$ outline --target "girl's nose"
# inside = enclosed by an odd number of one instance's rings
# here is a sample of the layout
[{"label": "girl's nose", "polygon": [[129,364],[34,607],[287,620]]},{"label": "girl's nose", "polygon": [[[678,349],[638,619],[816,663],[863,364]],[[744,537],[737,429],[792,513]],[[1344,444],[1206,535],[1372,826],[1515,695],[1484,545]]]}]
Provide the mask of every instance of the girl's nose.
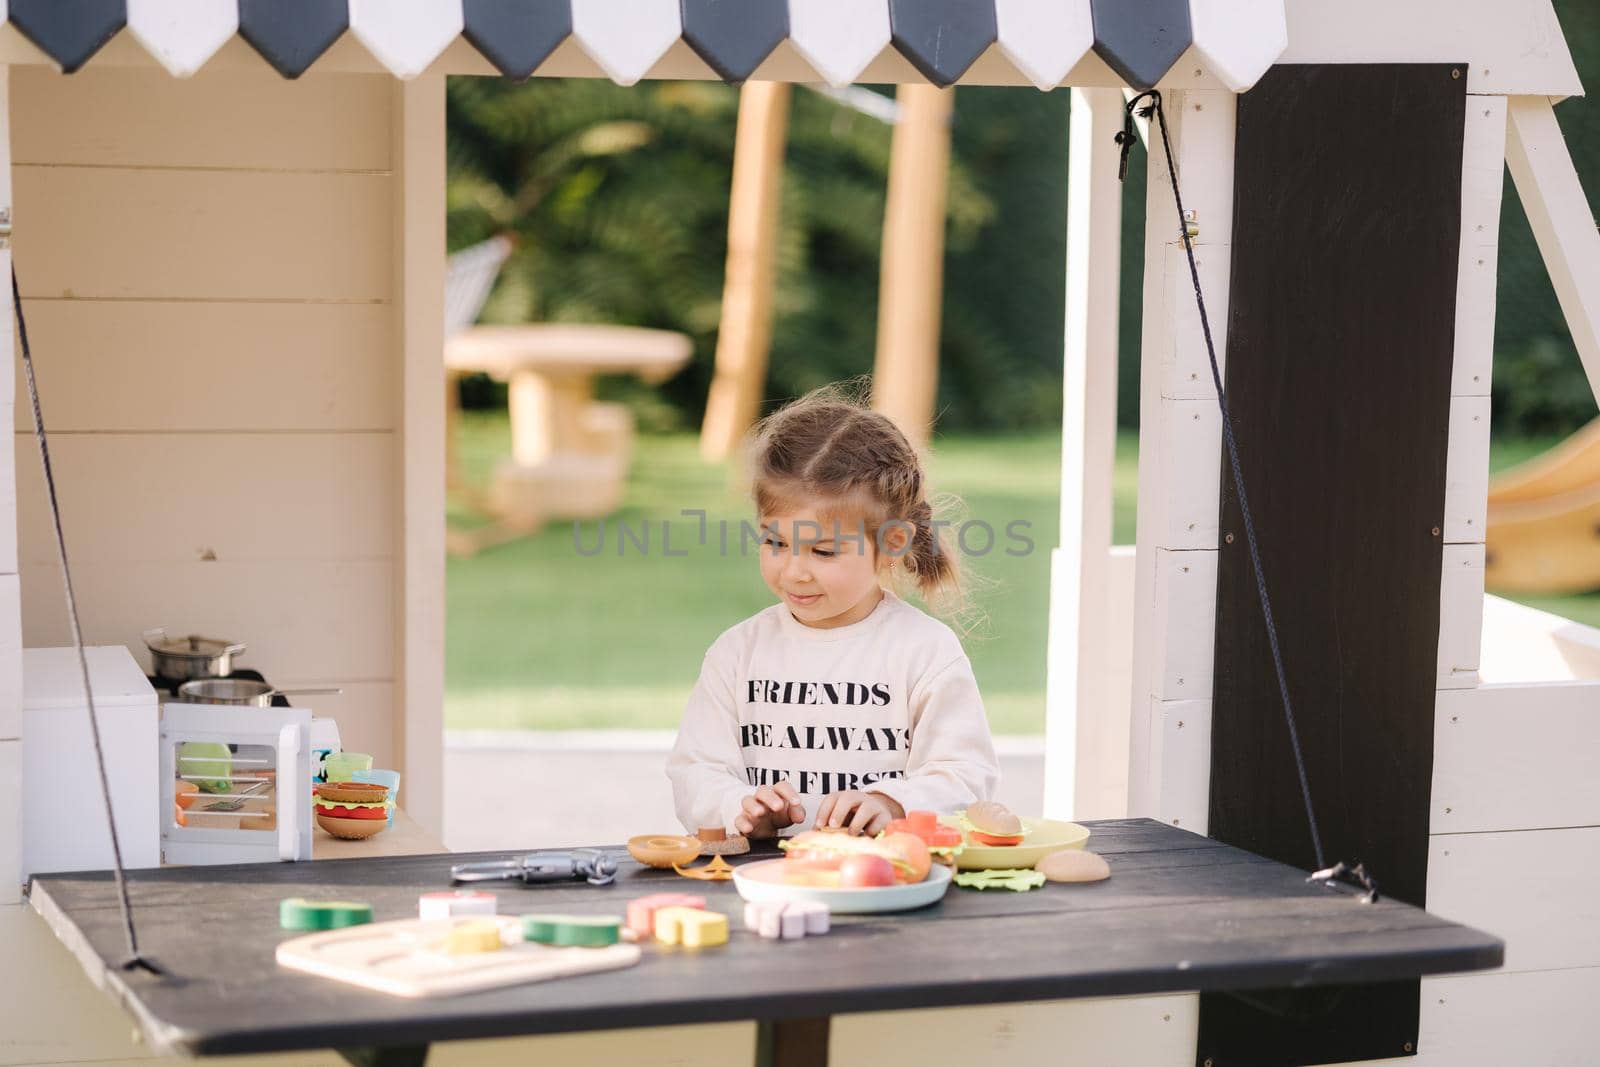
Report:
[{"label": "girl's nose", "polygon": [[786,552],[786,558],[784,568],[784,575],[788,580],[797,582],[809,580],[809,562],[804,552],[796,552],[791,549]]}]

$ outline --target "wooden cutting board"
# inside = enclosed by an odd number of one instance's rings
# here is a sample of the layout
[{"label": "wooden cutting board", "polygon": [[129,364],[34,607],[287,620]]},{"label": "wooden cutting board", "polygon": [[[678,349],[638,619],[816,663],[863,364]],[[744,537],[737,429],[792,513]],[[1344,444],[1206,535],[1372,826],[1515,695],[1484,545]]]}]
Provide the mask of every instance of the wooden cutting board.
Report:
[{"label": "wooden cutting board", "polygon": [[414,998],[446,996],[628,967],[638,962],[641,953],[638,945],[620,944],[602,948],[554,947],[523,941],[520,919],[495,916],[506,945],[498,951],[449,956],[436,949],[452,926],[463,921],[483,921],[484,917],[463,917],[450,919],[389,921],[311,934],[292,939],[277,946],[276,959],[280,966],[400,997]]}]

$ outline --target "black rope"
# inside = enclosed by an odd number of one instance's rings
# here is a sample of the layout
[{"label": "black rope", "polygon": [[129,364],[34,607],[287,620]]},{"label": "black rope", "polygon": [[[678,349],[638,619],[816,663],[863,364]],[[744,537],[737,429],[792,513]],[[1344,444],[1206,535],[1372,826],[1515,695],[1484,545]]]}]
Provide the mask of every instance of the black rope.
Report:
[{"label": "black rope", "polygon": [[[1281,651],[1238,454],[1230,411],[1228,406],[1202,290],[1191,234],[1187,223],[1160,92],[1152,90],[1135,95],[1126,105],[1124,127],[1115,138],[1121,149],[1120,174],[1125,177],[1128,154],[1134,141],[1133,116],[1140,102],[1148,97],[1152,103],[1138,113],[1147,119],[1153,113],[1157,121],[1176,208],[1180,232],[1187,259],[1221,415],[1224,442],[1239,503],[1242,521],[1298,776],[1317,869],[1312,878],[1322,881],[1344,880],[1358,869],[1340,864],[1333,868],[1327,868],[1308,781]],[[1375,885],[1362,869],[1361,876],[1372,899],[1376,896]]]},{"label": "black rope", "polygon": [[87,704],[99,778],[112,847],[115,878],[130,957],[121,965],[124,970],[143,969],[155,975],[164,973],[157,964],[139,952],[117,830],[112,811],[111,794],[104,760],[97,715],[86,658],[61,519],[55,482],[15,268],[10,277],[26,381],[32,406],[35,435],[38,444],[64,582],[66,605],[83,688]]}]

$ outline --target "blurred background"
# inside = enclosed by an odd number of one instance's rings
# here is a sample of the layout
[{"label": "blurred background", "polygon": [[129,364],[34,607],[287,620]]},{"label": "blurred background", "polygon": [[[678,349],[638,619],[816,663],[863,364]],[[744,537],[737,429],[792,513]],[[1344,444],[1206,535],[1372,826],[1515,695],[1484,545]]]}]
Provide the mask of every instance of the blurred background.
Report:
[{"label": "blurred background", "polygon": [[[672,730],[706,648],[718,633],[770,603],[752,555],[738,552],[736,524],[728,553],[696,546],[699,521],[681,510],[704,509],[710,522],[751,518],[730,462],[703,459],[700,444],[722,319],[739,90],[714,83],[649,83],[627,90],[598,79],[509,84],[467,77],[449,85],[449,237],[452,250],[474,249],[501,233],[515,238],[477,317],[480,324],[607,324],[675,331],[690,340],[687,361],[665,381],[624,374],[595,376],[594,398],[627,409],[634,427],[625,479],[597,554],[600,520],[550,521],[507,538],[488,538],[449,562],[446,726],[458,741],[473,731]],[[966,87],[955,93],[944,226],[944,271],[931,461],[934,488],[963,497],[968,514],[995,527],[1025,520],[1034,551],[969,559],[982,618],[966,641],[997,734],[1034,735],[1043,732],[1049,549],[1057,544],[1069,92]],[[815,386],[873,371],[879,316],[880,263],[891,155],[893,89],[852,102],[797,87],[788,108],[777,225],[769,360],[760,392],[761,412]],[[1510,178],[1503,203],[1493,396],[1493,470],[1503,470],[1546,451],[1593,420],[1597,408]],[[491,484],[514,445],[507,384],[482,373],[460,376],[450,528],[465,538],[492,525]],[[1124,193],[1116,542],[1133,542],[1144,178],[1143,158],[1134,161]],[[1572,98],[1556,110],[1591,203],[1600,203],[1600,103]],[[1600,4],[1563,0],[1555,3],[1584,81],[1600,85]],[[1581,621],[1600,624],[1600,594],[1567,589],[1517,598]],[[649,551],[617,551],[617,521],[655,527]],[[673,550],[692,545],[686,557],[662,555],[659,525],[671,521]],[[633,611],[590,611],[594,603],[638,605]]]}]

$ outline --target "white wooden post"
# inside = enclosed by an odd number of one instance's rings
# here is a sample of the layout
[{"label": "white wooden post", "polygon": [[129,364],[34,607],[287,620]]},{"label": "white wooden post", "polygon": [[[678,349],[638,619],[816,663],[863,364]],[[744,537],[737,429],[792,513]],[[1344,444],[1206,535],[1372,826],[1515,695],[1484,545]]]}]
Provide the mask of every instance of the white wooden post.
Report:
[{"label": "white wooden post", "polygon": [[1600,397],[1600,236],[1548,97],[1520,95],[1509,100],[1506,159],[1593,391]]},{"label": "white wooden post", "polygon": [[[1135,606],[1135,641],[1130,716],[1128,815],[1155,817],[1203,833],[1209,786],[1209,727],[1214,640],[1221,455],[1220,419],[1159,132],[1152,124],[1147,197]],[[1168,94],[1165,105],[1185,206],[1194,212],[1196,254],[1219,363],[1226,353],[1227,289],[1232,227],[1235,95],[1220,90]]]},{"label": "white wooden post", "polygon": [[1127,758],[1127,710],[1108,701],[1108,575],[1112,530],[1112,476],[1115,456],[1120,270],[1121,183],[1117,174],[1118,147],[1112,139],[1122,122],[1123,96],[1115,89],[1073,89],[1071,95],[1068,203],[1062,476],[1060,510],[1061,545],[1052,554],[1046,707],[1046,734],[1043,813],[1052,818],[1088,818],[1118,815],[1123,807]]},{"label": "white wooden post", "polygon": [[1507,99],[1499,96],[1468,95],[1463,142],[1462,203],[1455,334],[1447,450],[1437,689],[1471,688],[1478,685],[1483,617],[1490,426],[1490,390],[1495,322],[1499,225],[1507,142]]},{"label": "white wooden post", "polygon": [[394,712],[394,734],[402,778],[402,804],[419,824],[439,838],[443,831],[444,539],[445,494],[444,446],[443,287],[445,260],[444,78],[433,74],[394,87],[395,231],[398,341],[403,362],[401,406],[401,501],[397,522],[398,591],[398,706]]},{"label": "white wooden post", "polygon": [[10,67],[0,65],[0,212],[4,212],[4,239],[0,241],[0,273],[4,278],[0,303],[7,326],[0,332],[0,427],[5,431],[0,434],[0,906],[20,902],[22,797],[21,748],[22,697],[20,580],[18,573],[14,413],[13,310],[10,283],[12,256],[9,232],[13,215],[9,91]]}]

